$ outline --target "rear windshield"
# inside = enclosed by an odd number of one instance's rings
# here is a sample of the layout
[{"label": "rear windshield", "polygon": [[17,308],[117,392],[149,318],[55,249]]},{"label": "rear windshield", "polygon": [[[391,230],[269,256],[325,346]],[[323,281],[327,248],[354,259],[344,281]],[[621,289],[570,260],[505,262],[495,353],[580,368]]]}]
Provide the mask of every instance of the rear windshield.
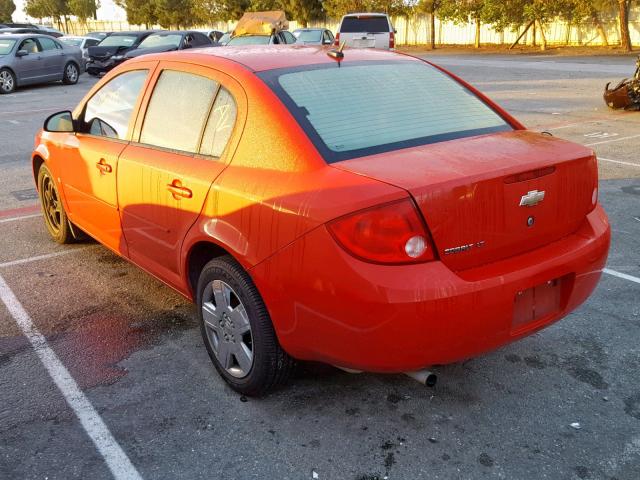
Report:
[{"label": "rear windshield", "polygon": [[361,17],[347,17],[343,18],[339,31],[342,33],[357,33],[362,32],[369,33],[390,32],[390,28],[388,20],[386,16],[365,16]]},{"label": "rear windshield", "polygon": [[292,33],[297,38],[298,42],[320,42],[321,40],[322,31],[318,30],[297,30]]},{"label": "rear windshield", "polygon": [[271,37],[269,36],[247,35],[245,36],[239,36],[231,38],[226,45],[232,46],[245,45],[269,45]]},{"label": "rear windshield", "polygon": [[59,39],[66,45],[75,46],[80,46],[82,43],[82,39],[78,38],[74,38],[64,37]]},{"label": "rear windshield", "polygon": [[325,64],[266,71],[259,74],[285,104],[324,157],[329,163],[403,148],[512,129],[502,117],[463,86],[436,68],[419,61],[359,62],[336,64]]}]

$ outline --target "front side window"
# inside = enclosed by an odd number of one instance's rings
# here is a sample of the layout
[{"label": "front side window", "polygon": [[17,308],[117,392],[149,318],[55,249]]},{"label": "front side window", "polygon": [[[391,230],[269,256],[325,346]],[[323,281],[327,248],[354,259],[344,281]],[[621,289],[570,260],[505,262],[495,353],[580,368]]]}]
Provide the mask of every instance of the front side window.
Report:
[{"label": "front side window", "polygon": [[234,127],[237,114],[237,109],[235,101],[229,92],[221,87],[213,105],[209,119],[203,136],[200,153],[204,155],[216,157],[221,157],[230,138]]},{"label": "front side window", "polygon": [[211,79],[190,73],[166,70],[161,73],[154,90],[145,117],[140,137],[140,142],[149,145],[191,153],[198,153],[201,133],[208,115],[216,92],[218,88],[218,83]]},{"label": "front side window", "polygon": [[126,140],[127,134],[133,111],[148,74],[148,70],[135,70],[121,74],[102,87],[86,104],[82,123],[85,132],[95,135]]},{"label": "front side window", "polygon": [[41,52],[40,47],[37,42],[33,39],[29,38],[29,39],[24,40],[19,47],[18,50],[24,50],[31,54]]},{"label": "front side window", "polygon": [[392,62],[342,62],[342,68],[329,64],[266,71],[259,74],[281,99],[328,162],[332,162],[404,148],[488,133],[512,130],[511,126],[497,113],[465,87],[434,67],[420,61],[396,61]]}]

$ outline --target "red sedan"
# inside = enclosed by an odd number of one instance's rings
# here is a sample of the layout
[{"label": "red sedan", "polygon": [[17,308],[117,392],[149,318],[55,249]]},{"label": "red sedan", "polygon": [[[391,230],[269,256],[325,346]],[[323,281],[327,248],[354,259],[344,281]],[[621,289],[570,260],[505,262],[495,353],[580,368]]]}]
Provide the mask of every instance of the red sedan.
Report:
[{"label": "red sedan", "polygon": [[48,230],[57,242],[72,242],[80,229],[197,303],[204,341],[216,369],[235,390],[256,396],[285,381],[297,359],[319,361],[354,370],[414,373],[433,365],[454,362],[489,351],[552,324],[585,301],[597,284],[609,250],[610,230],[606,214],[598,203],[597,161],[593,152],[579,145],[528,130],[469,84],[427,62],[395,52],[346,50],[342,59],[318,47],[285,47],[193,50],[146,56],[126,62],[96,84],[74,111],[52,115],[36,138],[33,167]]}]

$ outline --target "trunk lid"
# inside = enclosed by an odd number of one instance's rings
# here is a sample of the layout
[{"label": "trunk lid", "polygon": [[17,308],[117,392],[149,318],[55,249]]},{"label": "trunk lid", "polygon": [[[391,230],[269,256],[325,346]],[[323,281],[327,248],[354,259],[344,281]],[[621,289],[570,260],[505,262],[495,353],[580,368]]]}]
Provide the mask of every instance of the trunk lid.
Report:
[{"label": "trunk lid", "polygon": [[597,163],[592,151],[582,146],[552,137],[526,131],[513,131],[432,144],[334,163],[335,167],[382,181],[407,190],[414,198],[428,225],[441,260],[452,270],[463,270],[523,253],[559,239],[575,231],[594,207],[592,199],[597,183]]}]

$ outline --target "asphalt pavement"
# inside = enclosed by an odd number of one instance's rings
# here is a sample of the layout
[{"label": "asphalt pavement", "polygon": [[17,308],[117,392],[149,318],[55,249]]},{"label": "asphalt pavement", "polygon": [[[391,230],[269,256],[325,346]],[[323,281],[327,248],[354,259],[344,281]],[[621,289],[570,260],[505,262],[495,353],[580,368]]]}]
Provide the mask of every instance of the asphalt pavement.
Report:
[{"label": "asphalt pavement", "polygon": [[600,159],[600,198],[612,223],[612,246],[606,272],[596,292],[583,306],[555,325],[521,341],[475,359],[435,369],[440,381],[431,390],[402,375],[349,374],[324,365],[302,364],[290,385],[262,399],[243,398],[230,390],[217,375],[202,344],[193,306],[172,290],[90,240],[66,248],[50,242],[37,208],[29,158],[34,134],[46,116],[59,110],[73,108],[95,81],[84,74],[77,86],[50,85],[25,89],[0,98],[0,366],[0,479],[178,479],[477,479],[598,479],[637,480],[640,475],[640,253],[640,112],[608,111],[601,98],[604,84],[632,74],[633,59],[615,57],[481,56],[436,54],[428,57],[481,89],[529,127],[593,147]]}]

